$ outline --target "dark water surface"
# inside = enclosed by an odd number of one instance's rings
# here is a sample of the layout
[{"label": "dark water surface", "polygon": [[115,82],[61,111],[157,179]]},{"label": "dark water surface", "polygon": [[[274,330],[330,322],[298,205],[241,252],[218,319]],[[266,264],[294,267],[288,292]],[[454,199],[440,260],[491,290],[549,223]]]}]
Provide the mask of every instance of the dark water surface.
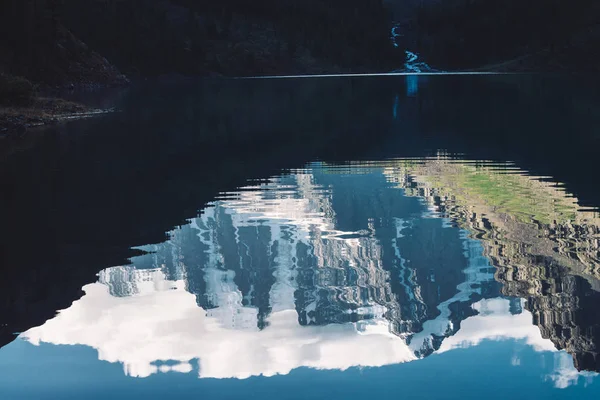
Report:
[{"label": "dark water surface", "polygon": [[0,354],[0,399],[117,399],[195,397],[206,399],[262,398],[269,399],[343,398],[472,399],[588,399],[600,397],[600,184],[596,159],[600,143],[600,94],[598,83],[551,77],[513,76],[391,76],[383,77],[210,81],[148,84],[93,102],[114,105],[120,111],[110,116],[53,127],[19,151],[0,160],[1,207]]}]

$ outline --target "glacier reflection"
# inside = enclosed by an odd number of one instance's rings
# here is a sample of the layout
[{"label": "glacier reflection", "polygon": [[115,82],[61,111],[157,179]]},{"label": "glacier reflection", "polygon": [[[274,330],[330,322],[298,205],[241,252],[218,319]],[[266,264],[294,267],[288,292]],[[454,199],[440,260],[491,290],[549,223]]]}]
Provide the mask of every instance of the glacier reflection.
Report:
[{"label": "glacier reflection", "polygon": [[[126,375],[144,377],[160,372],[190,372],[197,370],[201,378],[246,378],[251,376],[285,374],[298,367],[343,370],[352,367],[373,367],[413,361],[430,355],[476,345],[484,340],[521,340],[538,351],[556,351],[555,343],[542,337],[522,299],[503,296],[481,240],[474,240],[443,212],[449,206],[432,200],[405,164],[391,162],[383,165],[364,164],[336,168],[321,164],[224,194],[187,224],[170,233],[168,242],[144,247],[150,253],[132,260],[132,265],[106,269],[99,274],[99,282],[83,287],[86,295],[43,325],[20,335],[31,343],[80,344],[96,348],[100,360],[123,363]],[[579,375],[571,359],[559,354],[555,373],[548,377],[559,388],[575,383]]]},{"label": "glacier reflection", "polygon": [[[199,376],[218,378],[245,378],[250,376],[283,374],[302,366],[320,369],[345,369],[355,366],[372,367],[416,360],[417,356],[409,348],[405,340],[391,333],[388,322],[380,318],[352,323],[302,327],[298,322],[298,314],[293,310],[282,310],[272,313],[269,318],[269,327],[260,331],[255,329],[230,329],[221,324],[223,313],[212,317],[196,305],[194,296],[185,290],[183,281],[166,281],[161,271],[153,271],[152,290],[145,290],[136,296],[122,297],[111,296],[106,285],[95,283],[84,287],[86,295],[44,325],[27,331],[22,337],[34,344],[42,342],[57,344],[83,344],[97,349],[101,360],[123,363],[125,374],[140,377],[166,371],[191,372],[193,360],[199,360]],[[531,324],[531,315],[526,312],[514,315],[509,312],[510,302],[504,298],[483,300],[474,306],[484,314],[467,318],[458,334],[445,340],[438,352],[475,345],[483,340],[523,339],[538,351],[555,351],[551,341],[542,338],[537,328]],[[168,365],[157,366],[156,361],[177,361]]]},{"label": "glacier reflection", "polygon": [[84,344],[97,349],[101,360],[123,363],[126,375],[144,377],[160,371],[156,360],[176,361],[175,365],[163,366],[162,373],[171,370],[186,372],[192,371],[192,360],[199,359],[199,377],[228,378],[244,378],[255,375],[287,374],[290,370],[303,366],[322,369],[344,369],[354,366],[379,366],[416,359],[402,339],[390,333],[388,323],[381,319],[347,324],[301,327],[295,310],[280,310],[269,315],[269,327],[263,330],[249,329],[231,329],[221,324],[225,314],[229,317],[232,313],[218,313],[212,316],[196,305],[194,296],[184,289],[184,282],[178,281],[163,285],[159,278],[161,272],[156,270],[156,283],[166,289],[123,298],[111,296],[106,286],[98,283],[85,286],[86,295],[45,325],[29,331],[23,336],[33,343],[46,342],[58,344]]}]

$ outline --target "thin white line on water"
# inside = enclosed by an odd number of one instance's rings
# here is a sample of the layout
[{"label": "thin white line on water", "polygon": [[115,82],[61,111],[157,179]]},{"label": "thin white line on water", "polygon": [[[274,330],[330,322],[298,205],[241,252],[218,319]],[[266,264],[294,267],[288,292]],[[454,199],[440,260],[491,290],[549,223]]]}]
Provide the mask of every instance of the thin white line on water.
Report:
[{"label": "thin white line on water", "polygon": [[480,72],[474,71],[476,72],[402,72],[380,73],[368,73],[346,74],[328,74],[306,75],[284,75],[262,76],[238,77],[234,79],[286,79],[293,78],[318,78],[341,77],[365,77],[388,76],[398,76],[421,75],[427,76],[436,75],[511,75],[519,73],[501,72]]}]

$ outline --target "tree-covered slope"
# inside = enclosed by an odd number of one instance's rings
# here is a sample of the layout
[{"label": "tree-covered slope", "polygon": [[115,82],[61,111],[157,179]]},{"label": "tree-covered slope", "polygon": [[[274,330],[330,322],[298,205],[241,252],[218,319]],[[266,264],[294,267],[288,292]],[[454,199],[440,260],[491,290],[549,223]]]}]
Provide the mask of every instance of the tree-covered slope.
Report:
[{"label": "tree-covered slope", "polygon": [[208,1],[203,0],[33,0],[7,0],[0,14],[1,33],[6,39],[0,45],[0,71],[29,78],[35,81],[54,84],[88,82],[110,83],[117,78],[118,72],[111,64],[130,76],[153,76],[165,74],[237,76],[326,72],[386,72],[399,65],[404,55],[390,46],[389,33],[391,18],[380,0],[301,0],[264,0],[252,2],[237,0]]},{"label": "tree-covered slope", "polygon": [[571,71],[588,70],[591,65],[597,68],[600,64],[594,55],[594,50],[600,42],[600,35],[594,33],[600,24],[600,3],[593,0],[564,1],[560,0],[508,0],[500,1],[478,0],[449,0],[445,1],[423,1],[408,8],[393,6],[398,10],[395,14],[400,21],[403,44],[412,48],[433,66],[448,70],[485,68],[491,70],[526,70],[544,72],[565,69]]}]

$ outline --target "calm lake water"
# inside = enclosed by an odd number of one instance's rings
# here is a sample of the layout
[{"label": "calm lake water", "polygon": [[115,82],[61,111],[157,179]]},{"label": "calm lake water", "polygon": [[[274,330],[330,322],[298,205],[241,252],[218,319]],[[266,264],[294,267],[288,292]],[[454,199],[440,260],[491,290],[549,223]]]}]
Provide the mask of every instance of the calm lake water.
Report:
[{"label": "calm lake water", "polygon": [[597,84],[550,77],[514,76],[390,76],[345,78],[201,81],[152,83],[87,100],[120,110],[109,116],[52,127],[22,143],[20,151],[5,155],[0,162],[2,241],[0,309],[0,399],[118,399],[196,397],[211,399],[263,398],[268,399],[394,398],[413,399],[597,399],[600,395],[600,191],[596,156],[600,145],[600,97]]}]

